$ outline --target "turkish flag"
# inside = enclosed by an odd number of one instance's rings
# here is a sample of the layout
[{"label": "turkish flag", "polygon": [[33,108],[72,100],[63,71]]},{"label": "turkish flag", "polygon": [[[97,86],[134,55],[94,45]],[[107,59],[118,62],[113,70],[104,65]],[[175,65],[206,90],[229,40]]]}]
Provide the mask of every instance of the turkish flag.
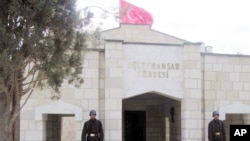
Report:
[{"label": "turkish flag", "polygon": [[127,2],[123,0],[120,0],[120,23],[133,24],[141,24],[152,25],[153,23],[153,18],[151,14],[145,10],[137,6]]}]

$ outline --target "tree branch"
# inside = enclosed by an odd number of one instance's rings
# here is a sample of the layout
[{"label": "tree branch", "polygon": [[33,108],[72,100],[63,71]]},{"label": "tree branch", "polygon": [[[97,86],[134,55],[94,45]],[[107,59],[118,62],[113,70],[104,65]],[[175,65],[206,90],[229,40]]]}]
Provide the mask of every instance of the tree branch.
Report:
[{"label": "tree branch", "polygon": [[[28,95],[25,99],[24,103],[20,106],[20,108],[19,113],[21,110],[27,102],[34,90],[34,88],[32,89],[31,90],[28,94]],[[34,85],[35,87],[35,84]]]}]

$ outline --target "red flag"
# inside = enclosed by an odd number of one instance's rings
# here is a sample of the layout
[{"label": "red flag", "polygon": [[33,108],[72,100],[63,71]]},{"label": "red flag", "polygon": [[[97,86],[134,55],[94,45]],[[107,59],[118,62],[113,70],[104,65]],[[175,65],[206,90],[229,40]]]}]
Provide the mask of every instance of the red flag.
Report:
[{"label": "red flag", "polygon": [[133,24],[141,24],[152,25],[153,23],[153,18],[151,14],[145,10],[137,6],[127,2],[123,0],[120,0],[120,13],[121,17],[120,19],[120,23]]}]

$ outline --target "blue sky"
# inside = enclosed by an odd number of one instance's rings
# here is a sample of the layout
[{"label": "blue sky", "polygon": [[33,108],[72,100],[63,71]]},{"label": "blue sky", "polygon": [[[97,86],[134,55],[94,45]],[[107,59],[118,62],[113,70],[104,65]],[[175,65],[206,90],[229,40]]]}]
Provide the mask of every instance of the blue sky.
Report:
[{"label": "blue sky", "polygon": [[[250,7],[250,0],[216,0],[127,0],[127,1],[145,9],[146,10],[151,13],[154,19],[154,24],[152,25],[152,29],[184,39],[193,42],[204,42],[206,46],[212,46],[215,53],[234,54],[240,52],[245,55],[250,55]],[[87,6],[99,6],[105,9],[109,10],[115,7],[119,8],[119,0],[78,0],[78,7],[83,8]],[[119,26],[119,22],[115,21],[113,17],[110,17],[104,20],[102,18],[98,18],[98,9],[92,10],[96,11],[97,18],[92,20],[97,23],[101,22],[103,23],[102,27],[104,30],[114,28]]]}]

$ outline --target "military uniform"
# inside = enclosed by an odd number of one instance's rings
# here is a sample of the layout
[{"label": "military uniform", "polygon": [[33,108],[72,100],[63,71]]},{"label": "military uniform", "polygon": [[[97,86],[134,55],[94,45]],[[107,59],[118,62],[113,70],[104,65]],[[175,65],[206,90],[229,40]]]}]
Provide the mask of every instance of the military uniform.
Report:
[{"label": "military uniform", "polygon": [[208,137],[209,141],[226,141],[225,136],[225,131],[224,124],[221,120],[217,119],[218,120],[214,119],[211,121],[210,122],[208,126]]},{"label": "military uniform", "polygon": [[91,119],[89,120],[84,123],[84,128],[83,126],[81,141],[103,141],[104,137],[103,129],[101,121],[100,121],[96,119]]}]

